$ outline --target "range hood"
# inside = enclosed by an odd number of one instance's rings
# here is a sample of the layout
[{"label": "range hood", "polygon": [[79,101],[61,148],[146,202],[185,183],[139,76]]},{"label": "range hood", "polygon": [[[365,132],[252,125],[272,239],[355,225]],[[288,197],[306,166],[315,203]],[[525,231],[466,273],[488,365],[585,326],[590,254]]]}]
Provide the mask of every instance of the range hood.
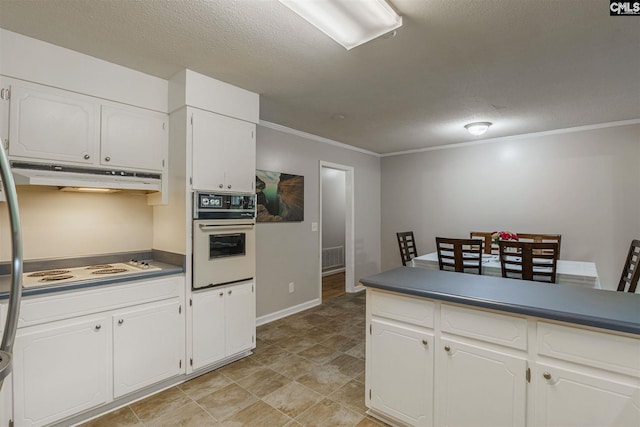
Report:
[{"label": "range hood", "polygon": [[21,162],[11,162],[11,169],[16,185],[35,185],[67,187],[99,188],[125,190],[140,190],[148,192],[156,192],[161,191],[162,178],[160,174],[123,170],[91,168],[84,168],[62,165],[29,163]]}]

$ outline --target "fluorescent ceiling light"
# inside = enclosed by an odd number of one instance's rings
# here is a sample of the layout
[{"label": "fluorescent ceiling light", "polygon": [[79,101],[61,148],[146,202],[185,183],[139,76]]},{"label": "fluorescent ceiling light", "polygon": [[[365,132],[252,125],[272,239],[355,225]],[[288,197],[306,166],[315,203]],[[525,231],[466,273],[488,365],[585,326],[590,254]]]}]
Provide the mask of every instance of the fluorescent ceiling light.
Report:
[{"label": "fluorescent ceiling light", "polygon": [[464,126],[472,135],[479,136],[485,133],[492,124],[491,122],[473,122],[475,123],[471,123]]},{"label": "fluorescent ceiling light", "polygon": [[278,0],[283,4],[333,39],[348,50],[388,33],[402,26],[402,17],[395,12],[385,0]]}]

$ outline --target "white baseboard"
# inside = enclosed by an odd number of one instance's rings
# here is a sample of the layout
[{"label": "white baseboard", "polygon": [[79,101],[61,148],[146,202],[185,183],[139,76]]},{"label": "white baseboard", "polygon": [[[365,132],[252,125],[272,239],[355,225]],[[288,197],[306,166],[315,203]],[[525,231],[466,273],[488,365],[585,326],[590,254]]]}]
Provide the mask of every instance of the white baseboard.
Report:
[{"label": "white baseboard", "polygon": [[294,314],[308,309],[316,306],[321,305],[322,301],[318,298],[308,301],[304,303],[281,310],[273,313],[258,317],[256,320],[256,326],[260,326],[271,322]]}]

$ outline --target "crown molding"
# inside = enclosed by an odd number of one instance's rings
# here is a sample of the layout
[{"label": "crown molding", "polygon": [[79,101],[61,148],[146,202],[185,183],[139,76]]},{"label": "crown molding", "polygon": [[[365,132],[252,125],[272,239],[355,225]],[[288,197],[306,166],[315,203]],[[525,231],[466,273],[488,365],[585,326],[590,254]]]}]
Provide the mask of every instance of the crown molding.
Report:
[{"label": "crown molding", "polygon": [[259,125],[265,127],[298,136],[307,139],[327,144],[341,148],[366,154],[377,157],[381,157],[381,154],[371,151],[346,144],[333,140],[308,133],[270,122],[266,121],[260,120]]},{"label": "crown molding", "polygon": [[437,146],[396,152],[380,154],[379,157],[387,157],[410,154],[439,150],[466,147],[485,144],[526,139],[553,135],[557,135],[606,128],[640,124],[640,118],[634,119],[583,126],[570,128],[559,129],[509,136],[478,140],[473,140],[466,142],[451,144]]}]

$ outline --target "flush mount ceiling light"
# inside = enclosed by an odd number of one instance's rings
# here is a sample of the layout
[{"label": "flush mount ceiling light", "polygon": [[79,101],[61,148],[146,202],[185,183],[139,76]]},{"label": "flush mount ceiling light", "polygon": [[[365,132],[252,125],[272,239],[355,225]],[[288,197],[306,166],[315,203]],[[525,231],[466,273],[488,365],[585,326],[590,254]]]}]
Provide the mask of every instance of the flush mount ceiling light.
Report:
[{"label": "flush mount ceiling light", "polygon": [[278,0],[283,4],[333,39],[348,50],[393,31],[402,26],[402,19],[385,0]]},{"label": "flush mount ceiling light", "polygon": [[479,136],[487,132],[487,131],[492,124],[491,122],[473,122],[475,123],[470,123],[464,126],[472,135]]}]

